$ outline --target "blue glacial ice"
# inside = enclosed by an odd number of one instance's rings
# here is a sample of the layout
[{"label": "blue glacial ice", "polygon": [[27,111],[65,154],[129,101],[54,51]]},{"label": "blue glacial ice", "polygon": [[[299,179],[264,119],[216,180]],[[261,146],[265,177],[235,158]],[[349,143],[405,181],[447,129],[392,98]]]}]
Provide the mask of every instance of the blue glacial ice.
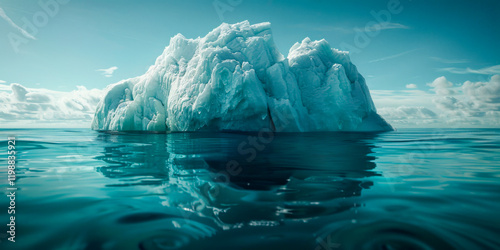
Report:
[{"label": "blue glacial ice", "polygon": [[236,24],[222,24],[202,38],[188,39],[179,34],[170,39],[170,43],[144,75],[118,82],[107,87],[105,95],[98,105],[92,124],[92,129],[99,130],[130,131],[134,130],[155,131],[257,131],[267,128],[280,132],[341,131],[381,131],[392,130],[391,126],[377,114],[364,78],[359,74],[356,67],[350,60],[348,52],[332,49],[325,40],[316,41],[306,38],[302,41],[293,45],[286,58],[279,52],[273,40],[270,23],[251,24],[246,21]]}]

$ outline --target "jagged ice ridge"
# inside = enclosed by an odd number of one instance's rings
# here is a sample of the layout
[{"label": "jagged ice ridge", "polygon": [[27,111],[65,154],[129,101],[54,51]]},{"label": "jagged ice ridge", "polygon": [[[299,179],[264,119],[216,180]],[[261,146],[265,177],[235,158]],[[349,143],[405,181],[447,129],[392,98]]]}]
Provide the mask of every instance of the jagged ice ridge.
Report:
[{"label": "jagged ice ridge", "polygon": [[92,124],[92,129],[99,130],[129,131],[133,130],[156,131],[222,131],[226,130],[241,131],[257,131],[267,128],[280,132],[339,131],[381,131],[392,130],[391,126],[377,113],[364,79],[358,72],[355,65],[351,63],[348,52],[332,49],[325,40],[316,41],[306,38],[301,42],[293,45],[286,58],[279,52],[272,38],[270,23],[250,25],[248,21],[235,24],[222,24],[202,38],[188,39],[179,34],[171,38],[169,45],[144,75],[121,81],[107,87],[105,96],[98,104]]}]

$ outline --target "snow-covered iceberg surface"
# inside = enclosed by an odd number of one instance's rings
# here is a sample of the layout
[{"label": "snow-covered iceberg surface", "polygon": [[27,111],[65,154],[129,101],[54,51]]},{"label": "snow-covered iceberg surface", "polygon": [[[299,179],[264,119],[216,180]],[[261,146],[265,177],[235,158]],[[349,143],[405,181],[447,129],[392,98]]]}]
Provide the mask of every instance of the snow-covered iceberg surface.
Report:
[{"label": "snow-covered iceberg surface", "polygon": [[325,40],[312,41],[308,38],[292,46],[286,59],[278,50],[272,39],[270,23],[264,23],[251,25],[247,21],[235,24],[223,24],[202,38],[188,39],[179,34],[172,38],[169,45],[144,75],[121,81],[107,87],[107,93],[98,105],[92,124],[92,129],[125,131],[130,130],[167,131],[230,130],[245,131],[258,131],[265,128],[281,132],[334,131],[381,131],[392,130],[391,126],[383,119],[377,113],[364,79],[351,62],[348,53],[331,48]]}]

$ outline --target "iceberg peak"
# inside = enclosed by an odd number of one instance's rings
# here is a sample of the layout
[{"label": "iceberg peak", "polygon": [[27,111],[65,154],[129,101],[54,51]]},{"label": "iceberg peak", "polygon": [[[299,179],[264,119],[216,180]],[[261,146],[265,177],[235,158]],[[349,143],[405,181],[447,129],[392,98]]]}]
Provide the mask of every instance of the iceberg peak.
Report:
[{"label": "iceberg peak", "polygon": [[92,129],[124,131],[131,130],[164,131],[234,130],[239,131],[257,131],[267,128],[281,132],[336,131],[379,131],[392,130],[391,126],[377,114],[364,79],[351,61],[348,53],[331,48],[326,40],[312,41],[309,37],[293,45],[286,58],[279,52],[272,38],[271,24],[266,22],[252,25],[247,21],[234,24],[224,23],[201,38],[189,39],[180,34],[172,37],[169,44],[144,75],[114,83],[107,88],[107,93],[98,105],[92,124]]}]

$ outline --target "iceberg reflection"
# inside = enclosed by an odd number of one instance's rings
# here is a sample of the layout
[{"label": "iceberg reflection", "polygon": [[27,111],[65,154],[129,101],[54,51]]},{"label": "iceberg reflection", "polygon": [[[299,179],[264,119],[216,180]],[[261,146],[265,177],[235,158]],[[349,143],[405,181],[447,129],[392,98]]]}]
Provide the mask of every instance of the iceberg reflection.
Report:
[{"label": "iceberg reflection", "polygon": [[99,171],[109,178],[117,178],[125,185],[155,185],[161,187],[159,195],[164,206],[176,208],[183,212],[188,217],[194,214],[212,219],[223,229],[237,228],[244,226],[268,226],[279,225],[288,220],[306,220],[347,210],[356,204],[343,198],[360,195],[363,189],[370,187],[373,183],[362,178],[380,175],[372,170],[376,167],[371,154],[374,146],[369,143],[378,134],[341,133],[270,134],[266,135],[234,133],[181,133],[159,134],[116,134],[100,133],[97,139],[108,143],[98,158],[106,163]]}]

